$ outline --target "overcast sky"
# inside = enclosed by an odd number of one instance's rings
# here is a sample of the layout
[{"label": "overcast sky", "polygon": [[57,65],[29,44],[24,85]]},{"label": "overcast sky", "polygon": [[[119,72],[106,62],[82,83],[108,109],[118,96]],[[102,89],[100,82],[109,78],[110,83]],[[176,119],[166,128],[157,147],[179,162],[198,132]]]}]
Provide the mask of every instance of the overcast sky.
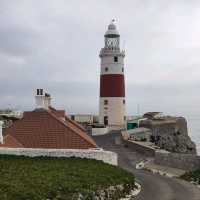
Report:
[{"label": "overcast sky", "polygon": [[112,18],[116,19],[116,24],[121,35],[121,48],[126,49],[125,65],[127,110],[128,114],[136,114],[138,104],[141,112],[150,111],[162,111],[172,113],[200,112],[200,0],[188,0],[117,0],[51,0],[23,0],[18,1],[8,0],[0,0],[0,108],[11,107],[26,110],[31,110],[35,107],[34,96],[35,88],[45,88],[52,96],[55,107],[66,109],[68,113],[98,113],[100,63],[99,52],[104,44],[104,34]]}]

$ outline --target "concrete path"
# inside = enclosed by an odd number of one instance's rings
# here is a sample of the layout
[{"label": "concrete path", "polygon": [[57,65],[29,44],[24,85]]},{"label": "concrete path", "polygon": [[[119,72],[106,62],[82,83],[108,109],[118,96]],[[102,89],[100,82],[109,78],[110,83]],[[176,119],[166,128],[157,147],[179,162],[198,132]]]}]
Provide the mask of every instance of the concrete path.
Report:
[{"label": "concrete path", "polygon": [[148,158],[143,155],[139,154],[124,146],[120,141],[120,137],[119,133],[114,132],[106,135],[93,137],[99,146],[107,150],[113,151],[118,153],[119,166],[131,172],[136,176],[137,182],[141,184],[142,188],[141,193],[137,196],[136,200],[200,200],[200,189],[193,185],[187,182],[174,178],[170,178],[162,176],[143,170],[136,170],[135,167],[136,163],[137,163]]}]

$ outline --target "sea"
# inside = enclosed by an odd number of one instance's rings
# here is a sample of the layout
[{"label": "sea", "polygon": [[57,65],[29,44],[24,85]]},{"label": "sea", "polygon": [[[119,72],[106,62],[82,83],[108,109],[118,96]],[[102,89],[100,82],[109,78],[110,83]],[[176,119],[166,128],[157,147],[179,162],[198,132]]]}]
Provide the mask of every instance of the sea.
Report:
[{"label": "sea", "polygon": [[186,115],[188,116],[183,116],[186,118],[188,127],[188,133],[191,138],[195,143],[197,148],[198,155],[200,155],[200,115]]}]

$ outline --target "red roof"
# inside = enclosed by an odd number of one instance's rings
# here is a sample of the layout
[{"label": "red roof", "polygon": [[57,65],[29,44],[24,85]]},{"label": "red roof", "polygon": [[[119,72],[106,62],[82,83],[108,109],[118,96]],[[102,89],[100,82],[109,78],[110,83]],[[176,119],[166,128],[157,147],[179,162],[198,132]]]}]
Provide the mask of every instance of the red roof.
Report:
[{"label": "red roof", "polygon": [[81,149],[96,148],[97,146],[93,139],[84,131],[83,127],[79,125],[75,122],[70,119],[64,114],[65,112],[58,111],[53,108],[48,109],[50,110],[37,110],[30,112],[24,112],[23,118],[15,122],[14,122],[12,126],[4,130],[4,144],[0,146],[6,147],[10,147],[39,148],[46,148],[67,149]]}]

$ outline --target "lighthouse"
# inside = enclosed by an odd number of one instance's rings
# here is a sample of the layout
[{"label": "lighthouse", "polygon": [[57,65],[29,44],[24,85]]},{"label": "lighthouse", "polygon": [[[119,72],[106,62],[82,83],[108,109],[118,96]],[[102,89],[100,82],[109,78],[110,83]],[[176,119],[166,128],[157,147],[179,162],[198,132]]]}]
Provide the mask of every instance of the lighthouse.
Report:
[{"label": "lighthouse", "polygon": [[110,127],[117,128],[124,128],[125,124],[125,91],[124,68],[124,62],[125,52],[120,50],[120,35],[113,19],[108,26],[108,28],[104,36],[104,40],[105,42],[104,46],[101,50],[99,55],[101,60],[100,85],[100,90],[99,113],[99,123]]}]

